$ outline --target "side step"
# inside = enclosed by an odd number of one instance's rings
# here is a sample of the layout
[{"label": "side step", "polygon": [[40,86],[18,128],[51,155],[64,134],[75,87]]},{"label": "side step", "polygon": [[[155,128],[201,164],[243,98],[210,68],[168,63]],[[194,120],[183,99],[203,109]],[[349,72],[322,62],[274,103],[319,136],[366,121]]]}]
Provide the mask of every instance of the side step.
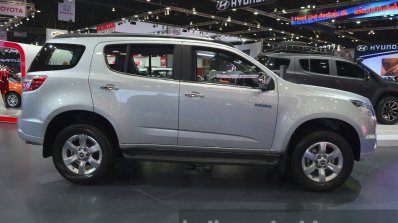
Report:
[{"label": "side step", "polygon": [[165,162],[190,163],[207,164],[222,164],[245,165],[277,165],[281,162],[281,157],[276,155],[264,155],[242,154],[214,153],[212,154],[196,152],[191,152],[187,153],[181,152],[176,152],[171,155],[170,156],[170,152],[165,152],[161,153],[157,152],[156,154],[150,153],[134,153],[134,150],[130,151],[130,149],[128,152],[124,151],[124,157],[129,159],[138,160],[152,161]]}]

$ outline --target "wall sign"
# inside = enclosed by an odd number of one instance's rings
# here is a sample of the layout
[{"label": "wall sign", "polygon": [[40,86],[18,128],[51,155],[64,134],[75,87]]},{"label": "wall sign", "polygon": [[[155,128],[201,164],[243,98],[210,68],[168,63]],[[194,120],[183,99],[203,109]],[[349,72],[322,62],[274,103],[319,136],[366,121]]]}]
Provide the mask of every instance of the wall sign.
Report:
[{"label": "wall sign", "polygon": [[97,26],[96,29],[97,33],[106,33],[115,31],[116,28],[115,23],[116,22],[113,22],[109,23]]},{"label": "wall sign", "polygon": [[291,24],[294,25],[308,24],[313,23],[335,19],[342,18],[360,19],[363,18],[376,17],[380,16],[398,14],[398,0],[389,0],[387,1],[383,1],[367,3],[358,5],[353,7],[342,9],[332,9],[328,11],[319,12],[311,14],[302,14],[295,16],[291,16]]},{"label": "wall sign", "polygon": [[7,3],[0,3],[0,14],[3,15],[13,16],[22,17],[26,17],[26,5],[19,5]]},{"label": "wall sign", "polygon": [[273,2],[273,0],[218,0],[216,4],[216,9],[220,11],[227,10],[235,9],[239,8],[250,7],[258,5],[265,4]]},{"label": "wall sign", "polygon": [[69,1],[65,1],[62,3],[58,3],[58,20],[63,21],[71,22],[75,22],[75,0],[67,0]]}]

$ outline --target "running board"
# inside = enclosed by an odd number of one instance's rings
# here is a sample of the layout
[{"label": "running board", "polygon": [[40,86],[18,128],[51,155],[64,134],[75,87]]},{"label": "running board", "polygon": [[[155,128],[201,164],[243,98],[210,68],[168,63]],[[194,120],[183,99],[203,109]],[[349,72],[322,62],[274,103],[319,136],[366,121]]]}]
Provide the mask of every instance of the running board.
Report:
[{"label": "running board", "polygon": [[155,154],[151,154],[135,153],[132,151],[126,152],[123,154],[125,158],[136,160],[167,162],[187,163],[220,164],[247,165],[278,165],[281,160],[281,157],[276,155],[253,155],[247,156],[247,154],[222,154],[216,153],[212,156],[208,154],[196,153],[188,153],[180,152],[180,154],[175,154],[171,155],[166,153],[162,154],[159,153]]}]

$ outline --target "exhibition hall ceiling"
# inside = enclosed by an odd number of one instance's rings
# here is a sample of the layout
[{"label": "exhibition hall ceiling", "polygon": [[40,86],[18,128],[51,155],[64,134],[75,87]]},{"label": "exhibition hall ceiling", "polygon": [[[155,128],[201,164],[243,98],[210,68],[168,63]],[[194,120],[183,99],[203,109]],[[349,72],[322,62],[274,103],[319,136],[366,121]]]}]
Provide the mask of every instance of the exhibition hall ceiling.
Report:
[{"label": "exhibition hall ceiling", "polygon": [[57,20],[57,13],[59,0],[36,0],[27,2],[35,4],[36,9],[41,11],[34,20],[27,21],[15,29],[20,30],[30,30],[34,27],[43,28],[53,28],[75,30],[82,30],[112,21],[119,21],[123,18],[128,21],[144,21],[159,24],[174,25],[201,32],[209,32],[254,39],[262,39],[267,42],[277,42],[289,40],[302,41],[312,44],[323,45],[333,43],[349,47],[363,43],[388,42],[396,42],[397,29],[397,18],[394,12],[398,10],[397,1],[363,1],[327,0],[305,1],[279,0],[143,0],[76,0],[76,22],[62,22]]}]

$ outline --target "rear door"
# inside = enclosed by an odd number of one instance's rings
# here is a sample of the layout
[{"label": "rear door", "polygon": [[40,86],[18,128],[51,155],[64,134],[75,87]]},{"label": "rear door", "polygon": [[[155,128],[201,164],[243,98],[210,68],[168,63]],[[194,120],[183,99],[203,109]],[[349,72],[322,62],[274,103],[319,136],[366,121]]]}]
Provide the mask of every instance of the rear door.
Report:
[{"label": "rear door", "polygon": [[296,76],[298,83],[303,84],[319,86],[332,88],[336,88],[336,79],[334,75],[332,75],[331,68],[331,60],[326,58],[319,59],[301,58],[296,58],[295,63]]},{"label": "rear door", "polygon": [[[101,43],[95,49],[89,81],[94,105],[94,111],[111,120],[116,127],[120,143],[126,146],[159,145],[166,145],[177,146],[178,120],[179,80],[179,66],[174,58],[179,56],[180,42],[167,41],[150,42],[138,41],[120,43]],[[158,72],[159,69],[165,69],[169,72]]]}]

